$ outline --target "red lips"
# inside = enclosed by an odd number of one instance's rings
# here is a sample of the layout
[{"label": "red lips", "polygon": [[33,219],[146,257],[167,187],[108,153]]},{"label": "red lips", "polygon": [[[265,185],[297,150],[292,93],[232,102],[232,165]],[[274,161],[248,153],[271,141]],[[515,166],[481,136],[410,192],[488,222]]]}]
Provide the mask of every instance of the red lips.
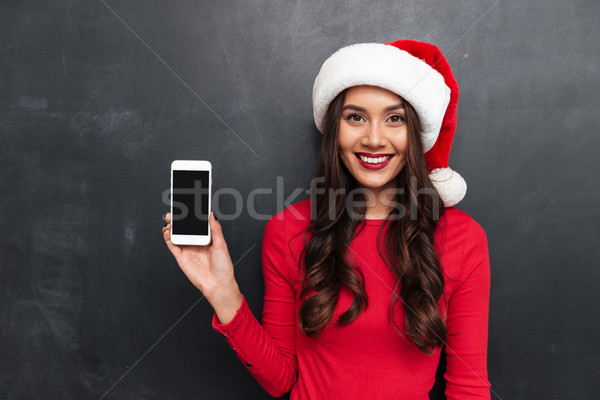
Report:
[{"label": "red lips", "polygon": [[394,156],[392,155],[390,158],[383,162],[373,164],[364,162],[360,159],[359,154],[368,157],[376,158],[388,156],[390,154],[382,154],[362,153],[355,153],[355,155],[358,161],[364,168],[372,170],[376,170],[381,169],[388,165],[391,160]]}]

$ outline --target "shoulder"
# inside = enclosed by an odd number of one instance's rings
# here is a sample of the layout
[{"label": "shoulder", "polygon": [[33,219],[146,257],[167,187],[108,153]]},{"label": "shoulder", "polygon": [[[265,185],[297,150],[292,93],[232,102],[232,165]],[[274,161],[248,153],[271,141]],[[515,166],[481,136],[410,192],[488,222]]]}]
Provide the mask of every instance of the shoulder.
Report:
[{"label": "shoulder", "polygon": [[305,229],[310,223],[311,211],[310,198],[293,204],[281,211],[271,217],[267,224],[267,229],[272,230],[281,230],[287,227],[293,229],[298,228]]},{"label": "shoulder", "polygon": [[[311,235],[305,232],[310,223],[310,199],[293,204],[276,214],[267,222],[264,233],[262,245],[263,255],[267,257],[273,257],[285,259],[296,264],[302,256],[302,251],[304,247],[304,241]],[[263,268],[267,264],[263,262]],[[305,237],[304,232],[309,236]],[[278,268],[285,268],[282,265]]]},{"label": "shoulder", "polygon": [[435,235],[436,249],[444,266],[444,271],[448,277],[459,279],[468,276],[477,265],[488,259],[488,247],[486,234],[482,226],[468,214],[461,210],[450,207],[445,209],[436,229]]},{"label": "shoulder", "polygon": [[445,209],[436,229],[436,233],[447,233],[451,232],[453,236],[457,236],[461,237],[465,240],[479,240],[486,239],[486,235],[484,230],[480,224],[464,211],[451,207]]},{"label": "shoulder", "polygon": [[305,230],[310,224],[311,211],[310,198],[293,204],[284,209],[271,217],[265,228],[265,239],[270,240],[274,240],[288,238]]}]

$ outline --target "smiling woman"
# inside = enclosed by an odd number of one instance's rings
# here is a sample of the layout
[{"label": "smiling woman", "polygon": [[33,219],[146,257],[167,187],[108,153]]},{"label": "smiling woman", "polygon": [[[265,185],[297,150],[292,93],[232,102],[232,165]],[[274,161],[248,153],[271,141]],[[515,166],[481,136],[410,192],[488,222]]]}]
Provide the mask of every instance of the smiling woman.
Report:
[{"label": "smiling woman", "polygon": [[269,220],[264,233],[262,259],[265,291],[262,324],[255,318],[237,284],[220,224],[211,216],[212,244],[201,249],[175,245],[169,241],[168,216],[164,239],[188,278],[202,291],[215,310],[211,326],[223,336],[252,375],[272,395],[278,397],[291,391],[291,400],[324,399],[428,399],[443,348],[447,353],[446,392],[447,400],[490,399],[486,365],[489,292],[489,260],[485,232],[467,213],[451,208],[465,195],[466,183],[447,164],[455,129],[458,86],[444,57],[435,45],[408,40],[385,44],[371,43],[353,45],[340,49],[324,62],[313,87],[313,116],[322,138],[316,178],[324,184],[307,200],[292,205]]}]

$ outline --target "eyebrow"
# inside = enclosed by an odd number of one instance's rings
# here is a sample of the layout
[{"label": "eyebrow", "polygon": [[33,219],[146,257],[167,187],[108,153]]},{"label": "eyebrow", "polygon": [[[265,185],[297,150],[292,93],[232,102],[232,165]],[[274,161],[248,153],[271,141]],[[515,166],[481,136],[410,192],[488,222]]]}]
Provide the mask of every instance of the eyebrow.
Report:
[{"label": "eyebrow", "polygon": [[[346,104],[348,105],[343,106],[342,111],[348,109],[354,110],[357,111],[366,112],[366,109],[362,107],[351,104]],[[384,112],[386,112],[398,109],[404,109],[404,105],[402,103],[398,103],[398,104],[390,106],[386,108],[385,108]]]}]

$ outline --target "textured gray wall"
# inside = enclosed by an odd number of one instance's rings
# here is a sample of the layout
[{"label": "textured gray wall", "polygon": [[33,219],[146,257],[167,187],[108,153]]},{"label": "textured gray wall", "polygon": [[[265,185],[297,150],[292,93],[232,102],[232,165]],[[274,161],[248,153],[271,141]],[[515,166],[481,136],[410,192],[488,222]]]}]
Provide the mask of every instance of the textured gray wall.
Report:
[{"label": "textured gray wall", "polygon": [[[321,64],[337,48],[351,43],[409,38],[436,43],[448,58],[461,89],[458,128],[450,164],[466,178],[469,189],[460,206],[482,225],[488,234],[492,267],[488,371],[495,399],[596,399],[600,391],[598,230],[600,123],[600,1],[585,1],[313,1],[117,1],[113,0],[7,1],[0,2],[0,205],[0,397],[8,399],[269,399],[210,323],[212,309],[176,266],[161,237],[162,194],[169,186],[169,163],[174,159],[209,159],[214,165],[214,189],[235,187],[244,197],[255,188],[273,188],[273,195],[258,196],[257,211],[270,215],[278,212],[277,183],[285,198],[298,188],[306,188],[315,171],[319,136],[312,123],[311,86]],[[266,220],[255,220],[245,208],[239,218],[222,221],[234,262],[250,250],[236,267],[236,277],[255,315],[260,317],[263,291],[259,249]],[[234,198],[224,196],[220,203],[223,216],[235,212]]]}]

